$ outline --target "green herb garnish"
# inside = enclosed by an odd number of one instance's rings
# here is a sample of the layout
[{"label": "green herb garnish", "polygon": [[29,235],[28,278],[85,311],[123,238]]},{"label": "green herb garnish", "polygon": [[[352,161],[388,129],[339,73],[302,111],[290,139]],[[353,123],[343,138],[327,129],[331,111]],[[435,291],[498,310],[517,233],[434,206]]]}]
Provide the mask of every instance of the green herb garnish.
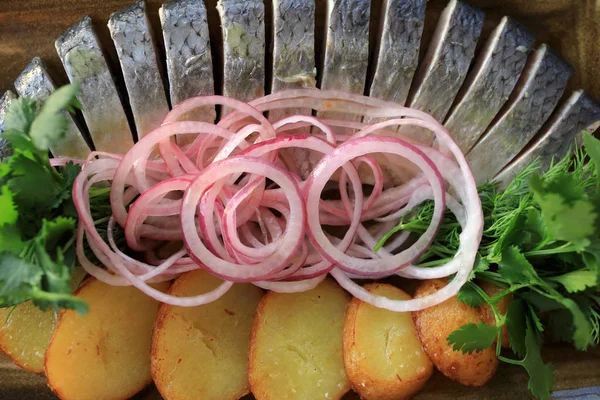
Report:
[{"label": "green herb garnish", "polygon": [[[447,341],[455,350],[469,353],[490,347],[496,341],[496,352],[501,361],[522,366],[530,373],[529,388],[534,396],[540,399],[548,399],[553,388],[552,366],[541,361],[540,348],[545,334],[551,333],[556,338],[573,344],[576,349],[583,350],[600,343],[600,142],[584,132],[584,148],[576,151],[573,157],[566,157],[541,175],[537,161],[526,167],[505,189],[499,190],[495,184],[486,184],[479,189],[484,215],[484,231],[476,265],[469,281],[458,293],[459,300],[473,307],[489,304],[495,316],[496,325],[467,324],[448,336]],[[420,266],[435,266],[447,262],[458,251],[460,226],[452,214],[447,212],[435,241],[419,261]],[[427,202],[418,208],[414,214],[405,218],[377,244],[376,251],[397,231],[404,230],[420,233],[425,231],[433,216],[433,202]],[[503,325],[507,327],[514,358],[501,355],[501,338]],[[489,281],[502,289],[498,295],[490,297],[477,285],[476,281]],[[501,316],[495,305],[508,293],[515,297],[506,314]]]},{"label": "green herb garnish", "polygon": [[[0,161],[0,258],[0,307],[10,307],[29,300],[43,310],[65,308],[74,309],[82,314],[88,311],[87,304],[72,295],[71,277],[75,262],[75,230],[78,218],[71,195],[73,183],[81,167],[71,162],[58,169],[50,165],[49,148],[64,137],[68,119],[63,110],[73,111],[80,106],[76,98],[79,89],[77,85],[69,85],[59,89],[50,96],[39,110],[35,100],[23,98],[13,101],[5,119],[5,130],[3,136],[8,142],[13,152],[11,156]],[[99,209],[92,210],[94,217],[103,218],[110,215],[109,198],[109,191],[104,188],[91,193],[92,203],[102,205]]]}]

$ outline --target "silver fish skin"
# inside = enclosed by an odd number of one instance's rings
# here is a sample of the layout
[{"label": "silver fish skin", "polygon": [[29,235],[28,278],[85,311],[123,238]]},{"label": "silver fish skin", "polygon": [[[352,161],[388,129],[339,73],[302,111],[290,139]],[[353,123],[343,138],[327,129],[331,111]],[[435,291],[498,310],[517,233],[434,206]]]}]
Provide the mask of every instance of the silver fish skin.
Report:
[{"label": "silver fish skin", "polygon": [[[459,0],[451,0],[441,15],[424,59],[418,69],[413,84],[414,88],[407,103],[410,107],[418,109],[428,113],[441,122],[444,120],[459,91],[465,79],[474,56],[476,46],[482,30],[485,15],[483,11]],[[431,143],[433,136],[429,130],[409,128],[399,130],[404,134],[408,135],[424,143]]]},{"label": "silver fish skin", "polygon": [[[265,13],[263,2],[258,0],[219,0],[217,7],[221,20],[223,39],[223,95],[245,101],[250,101],[264,95],[265,79],[265,25],[264,21]],[[229,111],[226,107],[223,114]]]},{"label": "silver fish skin", "polygon": [[0,160],[10,155],[12,151],[9,147],[7,142],[1,136],[4,131],[4,122],[5,116],[9,108],[11,103],[16,97],[12,91],[8,90],[0,97]]},{"label": "silver fish skin", "polygon": [[466,156],[477,183],[480,184],[492,178],[520,152],[535,135],[550,116],[560,99],[573,72],[573,68],[547,46],[543,44],[531,56],[528,64],[509,100],[505,105],[493,124],[489,127],[480,140]]},{"label": "silver fish skin", "polygon": [[[315,0],[273,0],[274,39],[273,44],[273,70],[271,86],[273,93],[287,89],[312,88],[316,86],[316,75],[314,41],[315,19]],[[274,110],[269,113],[270,120],[278,120],[286,116],[297,114],[311,114],[311,109],[297,109],[295,110]]]},{"label": "silver fish skin", "polygon": [[[171,104],[174,106],[189,98],[214,94],[213,68],[206,9],[202,0],[176,0],[166,2],[159,10],[166,53],[167,74],[169,79]],[[213,123],[216,117],[215,106],[208,106],[194,111],[190,117],[196,120]]]},{"label": "silver fish skin", "polygon": [[384,0],[381,12],[382,25],[376,50],[377,60],[375,71],[369,93],[370,96],[404,105],[407,99],[412,80],[418,65],[419,48],[424,25],[426,0]]},{"label": "silver fish skin", "polygon": [[123,74],[134,119],[138,138],[141,138],[159,126],[169,110],[166,94],[162,79],[155,46],[153,39],[144,0],[140,0],[130,7],[112,14],[109,18],[108,27],[116,49]]},{"label": "silver fish skin", "polygon": [[133,136],[120,98],[113,78],[93,27],[91,18],[87,16],[72,26],[55,41],[55,46],[71,82],[80,84],[81,93],[78,97],[82,105],[82,112],[96,150],[124,154],[133,146]]},{"label": "silver fish skin", "polygon": [[502,187],[506,187],[518,173],[535,160],[539,163],[540,171],[546,171],[553,161],[558,161],[576,146],[576,137],[583,130],[593,132],[600,127],[600,103],[582,90],[576,90],[569,97],[553,114],[524,152],[520,154],[494,178]]},{"label": "silver fish skin", "polygon": [[[364,94],[369,57],[369,33],[370,11],[371,4],[370,0],[327,0],[325,43],[325,54],[322,75],[321,89],[328,90],[338,90],[360,94]],[[323,112],[318,114],[319,118],[328,119],[358,120],[358,118],[343,113]]]},{"label": "silver fish skin", "polygon": [[467,77],[466,81],[458,95],[459,101],[452,109],[446,120],[445,125],[458,145],[464,153],[469,151],[486,129],[508,99],[518,80],[524,68],[535,41],[535,36],[511,18],[504,17],[489,38],[480,53],[473,69]]},{"label": "silver fish skin", "polygon": [[[17,78],[14,83],[15,89],[20,97],[27,97],[35,99],[40,107],[52,93],[56,90],[56,86],[48,73],[44,63],[39,57],[35,57],[26,67],[22,73]],[[65,135],[59,143],[50,148],[51,153],[56,157],[65,157],[79,159],[85,159],[91,150],[72,117],[69,113],[65,112],[67,119],[67,126]]]}]

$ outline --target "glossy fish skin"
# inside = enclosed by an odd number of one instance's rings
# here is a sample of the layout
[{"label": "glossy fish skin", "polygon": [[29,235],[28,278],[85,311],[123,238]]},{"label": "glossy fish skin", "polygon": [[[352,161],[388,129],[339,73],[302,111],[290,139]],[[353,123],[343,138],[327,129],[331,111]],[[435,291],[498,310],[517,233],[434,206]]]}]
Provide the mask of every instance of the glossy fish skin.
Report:
[{"label": "glossy fish skin", "polygon": [[388,101],[393,101],[403,106],[406,102],[413,77],[417,68],[420,43],[424,25],[426,0],[384,0],[381,13],[382,26],[379,40],[375,54],[377,54],[377,62],[373,79],[368,96],[376,97]]},{"label": "glossy fish skin", "polygon": [[547,171],[553,160],[557,161],[564,157],[576,145],[575,140],[578,134],[583,130],[593,132],[600,127],[600,104],[585,92],[581,90],[576,90],[569,97],[554,113],[531,143],[526,151],[522,153],[500,172],[493,180],[500,182],[501,186],[506,186],[519,172],[537,158],[542,171]]},{"label": "glossy fish skin", "polygon": [[452,110],[445,123],[454,140],[465,154],[470,150],[501,109],[503,104],[507,101],[523,70],[535,40],[534,36],[521,25],[509,17],[504,17],[491,35],[481,52],[474,69],[470,72],[464,85],[459,94],[460,100]]},{"label": "glossy fish skin", "polygon": [[542,45],[532,54],[530,62],[520,79],[515,90],[492,126],[491,125],[481,139],[466,156],[478,184],[492,178],[520,152],[535,135],[550,115],[558,103],[566,87],[568,81],[573,71],[572,67],[546,45]]},{"label": "glossy fish skin", "polygon": [[[443,12],[437,24],[435,32],[424,59],[416,73],[414,87],[407,104],[411,107],[427,112],[440,122],[444,120],[464,81],[474,56],[476,47],[484,22],[484,12],[462,1],[451,0]],[[423,129],[401,131],[425,143],[431,143],[432,135],[430,131]]]},{"label": "glossy fish skin", "polygon": [[[352,93],[363,94],[365,89],[365,83],[368,65],[369,41],[370,0],[327,0],[324,64],[322,74],[321,89],[346,91]],[[346,119],[357,119],[341,113],[327,113],[319,113],[319,118]]]},{"label": "glossy fish skin", "polygon": [[[170,94],[171,104],[174,106],[189,98],[198,96],[213,95],[214,91],[213,69],[206,9],[202,0],[173,0],[165,3],[159,11],[166,52],[167,71],[170,85]],[[213,123],[216,117],[215,106],[208,106],[194,111],[193,115],[185,116],[195,120]],[[179,139],[187,138],[188,134]]]},{"label": "glossy fish skin", "polygon": [[56,40],[55,46],[71,82],[76,82],[80,85],[81,91],[79,98],[82,105],[82,111],[96,150],[125,154],[133,145],[133,136],[120,98],[112,75],[100,46],[98,38],[93,28],[91,18],[87,16],[72,26]]},{"label": "glossy fish skin", "polygon": [[109,19],[108,26],[117,52],[129,98],[129,102],[133,113],[138,138],[141,138],[159,126],[169,109],[163,82],[159,68],[155,45],[152,39],[151,28],[146,11],[145,2],[141,0],[130,7],[112,14]]},{"label": "glossy fish skin", "polygon": [[[39,106],[56,90],[56,86],[48,73],[45,65],[39,57],[35,57],[26,67],[22,73],[16,79],[14,85],[17,92],[20,97],[30,97],[37,101]],[[68,115],[66,132],[64,138],[57,144],[50,149],[51,153],[56,157],[66,157],[78,159],[85,159],[89,153],[90,149],[83,136],[70,114],[66,113]]]},{"label": "glossy fish skin", "polygon": [[216,7],[220,14],[223,37],[223,57],[224,61],[223,72],[223,95],[244,101],[250,101],[264,95],[265,79],[265,27],[264,20],[265,16],[264,3],[259,0],[219,0]]},{"label": "glossy fish skin", "polygon": [[8,147],[8,143],[1,136],[4,131],[4,119],[12,101],[16,98],[14,94],[9,90],[0,97],[0,160],[10,155],[12,150]]},{"label": "glossy fish skin", "polygon": [[[273,69],[271,89],[273,93],[286,89],[307,88],[314,88],[316,84],[316,76],[314,42],[315,18],[315,5],[314,0],[273,0],[274,39],[273,46]],[[274,110],[269,113],[269,117],[274,121],[293,114],[311,114],[310,108],[284,111]]]}]

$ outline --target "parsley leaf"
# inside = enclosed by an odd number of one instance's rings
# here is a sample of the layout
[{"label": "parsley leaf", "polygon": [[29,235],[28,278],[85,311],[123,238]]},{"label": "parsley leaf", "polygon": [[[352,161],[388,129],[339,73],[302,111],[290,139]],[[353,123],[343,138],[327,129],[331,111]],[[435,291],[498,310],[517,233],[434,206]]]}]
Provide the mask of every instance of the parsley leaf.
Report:
[{"label": "parsley leaf", "polygon": [[485,303],[485,300],[474,287],[474,285],[472,282],[468,282],[458,291],[457,297],[459,301],[466,304],[471,307],[478,307]]},{"label": "parsley leaf", "polygon": [[525,337],[525,346],[527,353],[522,362],[524,368],[528,371],[530,378],[528,382],[528,387],[533,395],[537,398],[543,400],[549,399],[552,391],[553,383],[553,366],[549,363],[545,364],[541,358],[539,341],[532,323],[528,319]]},{"label": "parsley leaf", "polygon": [[537,282],[539,278],[534,268],[517,246],[512,246],[505,249],[502,253],[502,258],[498,265],[498,272],[507,282],[515,284],[529,284]]},{"label": "parsley leaf", "polygon": [[451,333],[447,338],[448,344],[453,346],[453,351],[462,351],[463,354],[466,353],[470,354],[474,351],[481,351],[492,346],[497,337],[498,331],[497,327],[484,324],[482,321],[477,324],[471,323],[463,325],[457,330]]},{"label": "parsley leaf", "polygon": [[598,272],[589,270],[576,270],[550,279],[558,282],[562,284],[569,293],[573,293],[585,290],[590,287],[595,287],[597,284]]},{"label": "parsley leaf", "polygon": [[0,188],[0,227],[1,227],[7,224],[13,224],[17,221],[18,215],[13,199],[13,193],[9,189],[7,185],[5,185]]}]

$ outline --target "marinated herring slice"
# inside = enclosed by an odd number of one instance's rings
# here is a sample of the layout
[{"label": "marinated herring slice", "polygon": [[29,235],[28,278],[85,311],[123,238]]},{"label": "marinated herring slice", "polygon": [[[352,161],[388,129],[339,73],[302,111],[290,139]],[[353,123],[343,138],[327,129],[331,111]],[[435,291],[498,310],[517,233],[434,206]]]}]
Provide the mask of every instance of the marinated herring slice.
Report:
[{"label": "marinated herring slice", "polygon": [[[253,0],[219,0],[217,7],[221,20],[223,39],[223,85],[222,92],[225,96],[235,98],[244,101],[250,101],[264,95],[265,77],[265,26],[264,22],[265,14],[263,1]],[[229,110],[225,109],[223,115]]]},{"label": "marinated herring slice", "polygon": [[[314,88],[316,84],[316,76],[314,42],[315,18],[315,0],[273,0],[273,39],[273,69],[271,87],[273,93],[286,89],[307,88]],[[276,109],[269,113],[270,120],[278,120],[289,115],[300,114],[310,115],[311,109],[298,109],[294,110],[287,110],[285,114]]]},{"label": "marinated herring slice", "polygon": [[16,98],[13,92],[8,90],[0,97],[0,159],[9,156],[12,150],[8,147],[8,143],[1,136],[4,131],[4,119],[12,101]]},{"label": "marinated herring slice", "polygon": [[477,183],[482,183],[492,178],[522,150],[546,121],[558,103],[573,71],[572,67],[546,45],[542,44],[533,54],[527,66],[509,100],[505,105],[493,124],[489,127],[480,140],[467,155],[466,159],[469,163]]},{"label": "marinated herring slice", "polygon": [[[39,57],[35,57],[26,67],[22,73],[17,78],[14,83],[17,93],[22,97],[29,97],[38,101],[39,105],[43,104],[50,94],[56,90],[56,86],[47,71],[45,64]],[[67,125],[64,138],[57,144],[50,148],[51,153],[56,157],[65,157],[79,159],[85,159],[89,153],[90,149],[75,122],[70,114],[66,113],[68,117],[67,120]]]},{"label": "marinated herring slice", "polygon": [[113,78],[102,50],[97,36],[93,28],[91,18],[87,16],[72,26],[55,41],[55,46],[71,82],[76,82],[80,85],[81,91],[78,97],[82,105],[82,111],[96,150],[123,154],[133,146],[133,136],[120,98]]},{"label": "marinated herring slice", "polygon": [[[438,22],[432,39],[425,57],[416,73],[413,89],[407,103],[410,107],[425,111],[441,122],[446,116],[468,72],[483,25],[485,15],[483,11],[462,1],[451,0],[442,13]],[[423,129],[413,129],[400,129],[403,134],[408,135],[424,143],[430,143],[433,137],[430,131]]]},{"label": "marinated herring slice", "polygon": [[417,68],[419,51],[425,16],[426,0],[384,0],[382,6],[379,39],[375,53],[377,60],[372,83],[369,92],[369,96],[374,97],[404,105],[406,101],[414,74]]},{"label": "marinated herring slice", "polygon": [[[206,9],[202,0],[176,0],[166,2],[159,10],[165,46],[167,71],[169,81],[171,105],[175,106],[188,98],[214,94],[213,68]],[[187,114],[185,118],[205,122],[214,123],[216,116],[215,106],[204,106]],[[193,135],[182,135],[177,138],[179,143],[193,141]]]},{"label": "marinated herring slice", "polygon": [[564,157],[575,145],[574,140],[582,130],[593,132],[600,127],[600,104],[583,90],[578,90],[573,92],[565,102],[557,109],[525,151],[520,154],[493,179],[505,187],[520,171],[532,162],[537,159],[543,172],[548,169],[553,160],[557,161]]},{"label": "marinated herring slice", "polygon": [[479,55],[473,69],[469,74],[458,96],[459,101],[452,109],[445,123],[454,140],[465,153],[469,151],[493,120],[508,99],[522,73],[535,40],[535,36],[511,18],[505,16],[492,33]]},{"label": "marinated herring slice", "polygon": [[130,7],[112,14],[108,22],[110,33],[116,48],[129,98],[129,102],[133,113],[138,139],[142,137],[158,127],[169,110],[165,91],[159,68],[158,60],[144,1],[140,0]]},{"label": "marinated herring slice", "polygon": [[[359,94],[364,94],[369,55],[369,25],[371,0],[327,0],[327,6],[324,39],[325,54],[322,74],[321,89],[330,90],[339,90]],[[318,114],[319,118],[328,119],[358,120],[356,117],[337,112],[322,112]]]}]

